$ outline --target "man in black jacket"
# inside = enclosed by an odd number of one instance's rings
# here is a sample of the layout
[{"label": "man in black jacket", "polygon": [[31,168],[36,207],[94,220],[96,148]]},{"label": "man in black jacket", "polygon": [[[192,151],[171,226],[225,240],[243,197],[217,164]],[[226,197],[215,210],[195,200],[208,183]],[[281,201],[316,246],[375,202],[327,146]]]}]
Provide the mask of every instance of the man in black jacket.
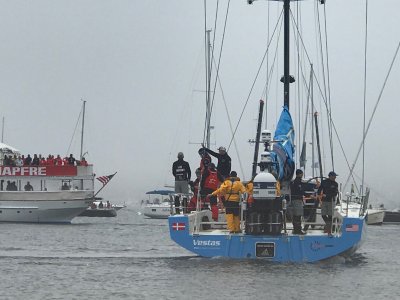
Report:
[{"label": "man in black jacket", "polygon": [[333,171],[328,174],[328,178],[322,181],[317,193],[319,196],[322,193],[321,215],[326,224],[324,230],[326,233],[331,234],[332,221],[333,209],[336,202],[336,197],[338,194],[338,184],[335,180],[338,175]]},{"label": "man in black jacket", "polygon": [[222,146],[218,148],[219,152],[217,153],[203,146],[203,148],[206,152],[215,157],[218,159],[217,169],[220,175],[221,174],[224,178],[228,178],[231,170],[231,159],[229,155],[227,154],[226,149]]},{"label": "man in black jacket", "polygon": [[[190,168],[189,163],[183,160],[184,156],[183,152],[179,152],[177,158],[178,156],[178,160],[173,163],[172,169],[172,173],[175,178],[175,193],[189,194],[189,186],[188,184],[190,180],[191,176],[191,172]],[[175,196],[175,211],[178,215],[180,212],[179,207],[180,205],[179,196]],[[186,197],[186,201],[187,203],[187,199]],[[186,204],[184,204],[185,208]]]},{"label": "man in black jacket", "polygon": [[302,181],[303,173],[302,169],[296,169],[296,177],[292,183],[291,181],[291,202],[293,210],[292,222],[293,224],[293,234],[304,234],[301,229],[301,219],[304,213],[303,208],[303,199],[305,194],[304,189],[304,185]]}]

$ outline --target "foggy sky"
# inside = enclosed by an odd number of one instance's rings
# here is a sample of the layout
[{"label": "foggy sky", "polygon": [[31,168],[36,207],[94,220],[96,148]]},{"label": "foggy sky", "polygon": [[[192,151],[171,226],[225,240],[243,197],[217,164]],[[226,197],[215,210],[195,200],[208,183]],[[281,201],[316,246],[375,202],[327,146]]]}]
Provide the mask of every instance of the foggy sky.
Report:
[{"label": "foggy sky", "polygon": [[[15,1],[0,1],[0,117],[5,117],[4,142],[27,154],[66,154],[77,122],[83,99],[87,101],[84,142],[84,152],[88,150],[87,161],[93,163],[96,175],[117,174],[101,195],[115,202],[139,203],[146,191],[173,184],[171,166],[178,151],[183,151],[194,172],[199,163],[197,151],[203,139],[205,97],[204,46],[204,2],[200,0],[92,1]],[[351,164],[362,138],[365,16],[365,1],[328,0],[325,7],[327,15],[332,112],[333,119]],[[270,9],[270,35],[281,10],[281,2],[256,1],[253,5],[247,5],[245,0],[234,0],[231,4],[221,63],[220,77],[230,116],[235,127],[267,45],[266,35],[268,8]],[[397,59],[367,138],[366,153],[366,181],[374,190],[372,203],[383,202],[389,206],[399,206],[394,198],[400,191],[397,183],[397,154],[400,149],[398,128],[400,58]],[[396,48],[400,40],[400,21],[396,12],[400,6],[397,0],[370,0],[368,20],[367,97],[367,122],[375,104]],[[233,167],[243,179],[249,179],[254,148],[246,141],[255,136],[258,103],[263,91],[263,82],[257,82],[236,135],[244,175],[240,169],[235,148],[231,147],[229,152],[233,160]],[[213,120],[212,149],[228,145],[232,138],[219,87],[216,92]],[[318,64],[314,28],[314,1],[300,1],[305,41],[314,55],[313,63]],[[267,126],[273,130],[283,101],[282,85],[276,83],[282,74],[281,69],[274,73],[267,105],[269,114]],[[346,179],[348,171],[335,140],[335,170],[340,176],[338,181]],[[219,51],[227,1],[220,1],[220,13],[216,36],[216,51]],[[215,1],[208,1],[208,28],[214,28]],[[70,152],[78,157],[80,149],[80,135],[76,134]],[[296,87],[292,85],[292,100],[296,102]],[[298,108],[295,103],[290,105],[293,115]],[[298,77],[293,66],[290,73]],[[277,63],[282,63],[281,51]],[[328,165],[325,174],[333,167]]]}]

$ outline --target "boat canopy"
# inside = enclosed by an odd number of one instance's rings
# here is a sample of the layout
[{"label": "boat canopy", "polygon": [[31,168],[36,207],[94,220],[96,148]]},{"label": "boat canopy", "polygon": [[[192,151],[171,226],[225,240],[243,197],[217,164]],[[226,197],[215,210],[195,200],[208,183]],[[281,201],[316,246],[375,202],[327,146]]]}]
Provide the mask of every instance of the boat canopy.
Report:
[{"label": "boat canopy", "polygon": [[12,154],[20,154],[20,151],[15,148],[12,147],[6,144],[2,143],[0,143],[0,150],[1,154],[5,155]]},{"label": "boat canopy", "polygon": [[150,191],[145,194],[147,194],[152,195],[150,194],[164,195],[168,195],[172,193],[174,193],[174,191],[170,190],[152,190],[154,191]]}]

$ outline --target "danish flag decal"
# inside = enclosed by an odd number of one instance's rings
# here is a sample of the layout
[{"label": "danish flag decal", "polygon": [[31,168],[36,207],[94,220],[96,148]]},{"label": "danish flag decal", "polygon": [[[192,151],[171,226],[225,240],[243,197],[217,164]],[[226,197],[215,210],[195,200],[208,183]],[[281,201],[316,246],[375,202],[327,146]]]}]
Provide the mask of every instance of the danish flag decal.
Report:
[{"label": "danish flag decal", "polygon": [[185,230],[186,225],[184,224],[186,223],[181,223],[175,222],[177,223],[173,223],[172,226],[173,230],[178,230],[176,231]]}]

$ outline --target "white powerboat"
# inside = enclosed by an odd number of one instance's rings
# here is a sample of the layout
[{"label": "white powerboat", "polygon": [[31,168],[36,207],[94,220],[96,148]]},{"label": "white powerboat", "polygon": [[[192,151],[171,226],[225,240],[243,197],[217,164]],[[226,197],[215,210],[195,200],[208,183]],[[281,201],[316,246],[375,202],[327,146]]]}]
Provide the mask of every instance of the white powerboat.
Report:
[{"label": "white powerboat", "polygon": [[143,200],[142,199],[143,215],[150,218],[161,219],[167,219],[170,215],[175,213],[174,205],[171,201],[169,195],[174,193],[174,191],[168,190],[154,190],[146,193],[147,199]]},{"label": "white powerboat", "polygon": [[383,224],[386,212],[382,210],[376,209],[368,209],[367,222],[368,225],[379,225]]}]

